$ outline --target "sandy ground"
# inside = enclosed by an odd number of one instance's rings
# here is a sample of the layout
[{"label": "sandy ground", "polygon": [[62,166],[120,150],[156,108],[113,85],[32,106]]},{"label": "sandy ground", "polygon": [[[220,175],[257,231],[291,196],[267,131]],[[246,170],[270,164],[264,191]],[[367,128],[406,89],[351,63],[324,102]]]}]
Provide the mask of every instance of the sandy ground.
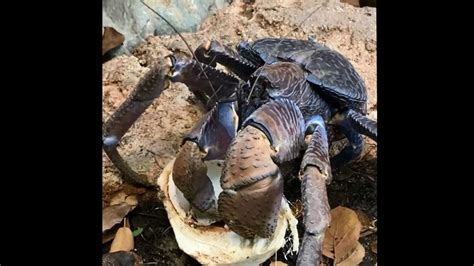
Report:
[{"label": "sandy ground", "polygon": [[[322,1],[299,0],[257,1],[245,1],[239,0],[204,21],[197,33],[183,33],[184,37],[193,49],[207,40],[215,39],[226,45],[234,46],[241,40],[253,40],[264,37],[285,37],[306,39],[310,36],[330,47],[339,51],[350,60],[366,82],[369,99],[368,109],[370,118],[377,119],[376,52],[376,9],[368,7],[359,8],[333,0],[329,1],[305,21],[301,23]],[[184,84],[172,84],[134,125],[121,141],[121,152],[136,170],[149,176],[151,180],[159,175],[164,167],[176,154],[183,136],[203,114],[204,109]],[[176,50],[187,51],[185,44],[178,36],[162,36],[150,38],[130,55],[119,56],[103,64],[103,116],[104,122],[124,100],[152,64],[164,64],[164,57]],[[331,206],[343,205],[363,210],[372,218],[376,215],[376,144],[368,139],[366,147],[361,160],[339,174],[346,175],[345,181],[335,182],[328,188]],[[112,193],[123,189],[120,175],[104,154],[103,159],[103,207],[108,205]],[[331,192],[335,196],[331,200]]]}]

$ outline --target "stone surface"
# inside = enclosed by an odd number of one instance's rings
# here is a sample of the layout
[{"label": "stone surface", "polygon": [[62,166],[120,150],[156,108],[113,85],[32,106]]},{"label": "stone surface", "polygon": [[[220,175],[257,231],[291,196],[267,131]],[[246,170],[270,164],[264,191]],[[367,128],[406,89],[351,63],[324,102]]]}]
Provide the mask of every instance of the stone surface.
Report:
[{"label": "stone surface", "polygon": [[[103,0],[103,26],[112,27],[125,36],[125,41],[123,47],[114,53],[119,54],[129,51],[135,47],[147,37],[155,35],[168,34],[174,33],[172,29],[161,19],[138,0]],[[204,18],[226,5],[226,0],[180,0],[176,1],[164,0],[147,0],[146,3],[176,27],[178,31],[183,32],[195,31],[198,27]]]}]

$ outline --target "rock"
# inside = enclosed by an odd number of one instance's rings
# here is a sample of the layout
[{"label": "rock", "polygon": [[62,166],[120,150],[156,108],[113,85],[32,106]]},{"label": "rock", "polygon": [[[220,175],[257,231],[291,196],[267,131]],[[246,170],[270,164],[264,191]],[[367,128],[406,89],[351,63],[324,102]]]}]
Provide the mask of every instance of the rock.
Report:
[{"label": "rock", "polygon": [[[174,33],[172,29],[161,19],[144,5],[140,1],[134,0],[103,0],[103,26],[108,27],[112,27],[125,36],[125,41],[123,45],[120,49],[113,51],[116,56],[130,51],[146,38],[150,36]],[[165,17],[178,31],[183,32],[196,31],[204,18],[227,5],[228,0],[200,0],[196,1],[188,0],[177,1],[161,0],[147,0],[146,3],[161,15]]]}]

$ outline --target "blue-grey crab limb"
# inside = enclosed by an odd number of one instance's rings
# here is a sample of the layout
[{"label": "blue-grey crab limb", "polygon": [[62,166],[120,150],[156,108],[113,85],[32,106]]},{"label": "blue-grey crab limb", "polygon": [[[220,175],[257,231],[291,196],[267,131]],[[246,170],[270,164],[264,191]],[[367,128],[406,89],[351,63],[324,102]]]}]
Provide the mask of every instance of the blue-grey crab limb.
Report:
[{"label": "blue-grey crab limb", "polygon": [[303,157],[300,173],[300,177],[302,184],[301,188],[303,204],[303,223],[305,229],[302,244],[297,261],[297,265],[319,265],[321,258],[322,246],[325,232],[330,220],[330,209],[327,196],[326,185],[331,179],[331,169],[329,161],[328,148],[328,139],[323,119],[319,116],[308,146]]},{"label": "blue-grey crab limb", "polygon": [[[129,129],[138,118],[169,85],[169,81],[185,83],[192,92],[207,106],[213,106],[219,101],[230,98],[238,84],[238,79],[221,71],[180,55],[176,54],[170,56],[171,66],[157,66],[152,68],[139,82],[135,88],[127,98],[104,124],[103,129],[103,148],[109,158],[112,162],[121,172],[125,181],[134,185],[149,187],[155,187],[157,186],[148,182],[146,176],[140,174],[133,170],[118,152],[117,147],[122,137]],[[205,74],[201,73],[204,68]],[[197,65],[201,64],[202,68]]]},{"label": "blue-grey crab limb", "polygon": [[349,142],[338,154],[331,159],[331,164],[334,169],[338,169],[360,156],[363,150],[364,142],[361,134],[365,135],[377,142],[377,122],[373,121],[355,110],[350,109],[340,114],[336,115],[334,121],[337,128],[342,132]]},{"label": "blue-grey crab limb", "polygon": [[120,154],[117,149],[120,140],[123,136],[138,118],[152,103],[155,98],[159,97],[163,90],[168,87],[168,81],[166,76],[170,68],[162,67],[155,67],[145,74],[138,84],[125,101],[119,107],[106,122],[103,127],[103,148],[109,158],[116,167],[120,170],[123,175],[124,180],[131,184],[140,186],[151,187],[156,187],[147,181],[146,176],[141,175],[134,171],[125,161]]}]

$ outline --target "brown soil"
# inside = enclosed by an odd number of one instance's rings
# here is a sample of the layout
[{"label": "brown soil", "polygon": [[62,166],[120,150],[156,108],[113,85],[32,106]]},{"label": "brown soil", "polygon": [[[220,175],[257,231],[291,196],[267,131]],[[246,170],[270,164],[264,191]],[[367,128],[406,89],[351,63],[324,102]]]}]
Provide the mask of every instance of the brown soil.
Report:
[{"label": "brown soil", "polygon": [[[215,39],[226,45],[234,46],[241,40],[253,40],[264,37],[286,37],[306,39],[310,36],[345,55],[353,64],[366,82],[369,98],[369,117],[377,120],[376,53],[376,9],[369,7],[360,8],[334,0],[330,0],[301,25],[301,21],[315,9],[321,1],[300,0],[256,1],[238,0],[204,21],[197,33],[183,33],[184,37],[193,49],[207,40]],[[176,154],[183,136],[203,114],[204,108],[184,84],[172,84],[137,121],[120,142],[121,152],[134,169],[149,176],[151,183],[160,174],[163,168]],[[151,65],[165,63],[165,56],[177,50],[188,52],[184,43],[178,36],[161,36],[149,38],[130,55],[119,56],[103,64],[103,116],[104,122],[124,100]],[[332,208],[341,205],[364,212],[372,222],[377,217],[376,192],[377,171],[376,164],[376,144],[368,139],[365,151],[361,159],[353,163],[338,173],[334,173],[336,179],[328,188],[330,203]],[[160,203],[138,207],[130,217],[132,227],[144,227],[143,233],[135,239],[137,252],[149,262],[156,262],[160,265],[190,265],[193,260],[179,251],[164,211],[160,207]],[[103,207],[108,206],[111,194],[122,189],[122,181],[119,173],[104,154],[103,159]],[[377,239],[376,233],[360,239],[366,249],[363,265],[375,265],[377,255],[371,251],[370,244]],[[287,261],[292,264],[292,258]]]}]

